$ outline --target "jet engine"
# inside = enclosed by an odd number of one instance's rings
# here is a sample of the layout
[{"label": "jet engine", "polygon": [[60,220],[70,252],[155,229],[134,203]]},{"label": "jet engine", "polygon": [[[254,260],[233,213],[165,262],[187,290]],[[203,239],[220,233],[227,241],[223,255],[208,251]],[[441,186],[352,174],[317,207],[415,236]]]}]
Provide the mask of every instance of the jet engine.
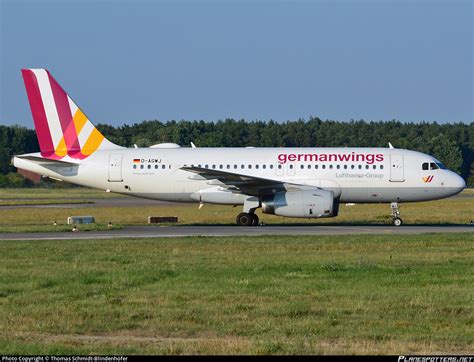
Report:
[{"label": "jet engine", "polygon": [[281,192],[271,195],[264,196],[262,199],[262,209],[263,213],[289,217],[312,218],[324,218],[337,216],[339,203],[334,197],[334,192],[321,189],[315,189],[313,190],[304,190]]}]

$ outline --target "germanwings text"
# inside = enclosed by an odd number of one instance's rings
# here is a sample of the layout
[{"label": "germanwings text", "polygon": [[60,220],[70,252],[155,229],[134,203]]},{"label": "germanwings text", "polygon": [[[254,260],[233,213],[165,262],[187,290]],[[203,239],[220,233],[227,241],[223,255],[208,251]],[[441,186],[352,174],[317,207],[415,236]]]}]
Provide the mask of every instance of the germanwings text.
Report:
[{"label": "germanwings text", "polygon": [[351,152],[352,153],[341,154],[337,153],[328,154],[324,153],[318,154],[314,153],[286,154],[278,154],[278,161],[280,164],[284,164],[287,162],[351,162],[364,162],[368,164],[372,164],[375,162],[381,162],[385,159],[383,154],[366,154]]}]

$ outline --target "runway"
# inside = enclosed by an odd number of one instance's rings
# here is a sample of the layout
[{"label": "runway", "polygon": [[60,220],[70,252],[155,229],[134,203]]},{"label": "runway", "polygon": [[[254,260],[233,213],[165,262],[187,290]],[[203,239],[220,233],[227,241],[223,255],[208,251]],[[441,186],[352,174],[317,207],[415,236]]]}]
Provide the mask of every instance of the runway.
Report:
[{"label": "runway", "polygon": [[134,238],[161,238],[195,236],[248,236],[281,235],[295,236],[300,235],[343,235],[366,234],[399,235],[434,233],[463,233],[474,232],[474,225],[424,226],[405,226],[399,227],[379,225],[375,226],[369,226],[307,225],[290,225],[286,226],[274,225],[250,227],[207,225],[200,226],[128,226],[118,230],[103,231],[24,233],[0,233],[0,240],[62,240],[95,239]]}]

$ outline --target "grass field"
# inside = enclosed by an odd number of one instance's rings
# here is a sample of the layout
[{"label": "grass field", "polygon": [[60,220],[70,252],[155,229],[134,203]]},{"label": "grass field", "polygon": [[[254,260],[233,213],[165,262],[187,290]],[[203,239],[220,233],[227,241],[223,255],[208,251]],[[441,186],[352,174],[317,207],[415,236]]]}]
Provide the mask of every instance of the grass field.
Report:
[{"label": "grass field", "polygon": [[[199,224],[225,224],[234,225],[236,215],[241,212],[241,206],[235,207],[206,204],[200,211],[197,204],[171,204],[165,205],[157,203],[157,206],[99,207],[82,207],[78,204],[74,209],[57,207],[51,208],[38,208],[0,209],[0,232],[26,232],[53,231],[62,228],[70,229],[65,224],[68,216],[76,215],[94,215],[99,228],[105,228],[109,222],[118,227],[129,224],[146,224],[148,216],[178,216],[180,225]],[[402,216],[405,224],[467,224],[474,219],[474,190],[465,190],[460,196],[442,200],[401,205]],[[314,224],[390,224],[390,206],[386,204],[376,204],[347,206],[343,204],[338,217],[327,219],[300,219],[284,218],[272,215],[262,215],[259,209],[257,213],[262,221],[267,224],[309,223]],[[76,197],[80,198],[81,202],[91,202],[96,198],[127,197],[88,189],[82,189],[44,190],[40,189],[30,190],[12,190],[8,191],[0,190],[0,200],[7,202],[23,202],[34,197],[44,203]],[[52,227],[54,220],[60,226]]]},{"label": "grass field", "polygon": [[0,354],[133,354],[137,353],[192,354],[413,354],[470,354],[474,349],[474,275],[472,271],[474,233],[400,236],[234,237],[198,237],[166,239],[0,242]]}]

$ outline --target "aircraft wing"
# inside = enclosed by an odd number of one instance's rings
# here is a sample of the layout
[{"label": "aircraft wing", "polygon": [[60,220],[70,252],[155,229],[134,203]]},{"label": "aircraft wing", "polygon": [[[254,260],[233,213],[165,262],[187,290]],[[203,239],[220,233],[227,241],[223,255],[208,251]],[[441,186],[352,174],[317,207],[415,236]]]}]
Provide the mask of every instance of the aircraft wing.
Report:
[{"label": "aircraft wing", "polygon": [[224,171],[192,166],[185,166],[180,169],[197,174],[203,178],[210,180],[217,180],[216,185],[220,185],[235,193],[240,193],[253,196],[257,196],[275,193],[281,191],[308,189],[312,189],[316,188],[305,185],[285,182],[264,178],[246,175]]}]

